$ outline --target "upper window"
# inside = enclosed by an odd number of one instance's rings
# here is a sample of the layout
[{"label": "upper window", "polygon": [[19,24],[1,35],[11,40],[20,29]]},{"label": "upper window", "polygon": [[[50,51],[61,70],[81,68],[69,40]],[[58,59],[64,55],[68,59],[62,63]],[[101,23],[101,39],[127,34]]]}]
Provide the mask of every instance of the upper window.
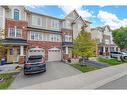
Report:
[{"label": "upper window", "polygon": [[32,16],[32,25],[39,26],[43,25],[42,24],[42,18],[39,16]]},{"label": "upper window", "polygon": [[18,9],[14,9],[14,18],[15,20],[19,20],[19,10]]},{"label": "upper window", "polygon": [[22,29],[14,28],[9,28],[9,37],[16,38],[21,38],[22,36]]},{"label": "upper window", "polygon": [[57,20],[52,19],[51,22],[51,27],[57,29],[59,28],[59,21]]}]

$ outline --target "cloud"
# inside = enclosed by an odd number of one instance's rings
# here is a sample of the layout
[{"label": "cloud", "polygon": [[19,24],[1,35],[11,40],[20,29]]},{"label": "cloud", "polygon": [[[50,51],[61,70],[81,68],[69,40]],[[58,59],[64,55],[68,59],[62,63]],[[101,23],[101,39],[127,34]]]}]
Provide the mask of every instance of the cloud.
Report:
[{"label": "cloud", "polygon": [[100,20],[100,21],[104,23],[104,25],[108,25],[112,28],[110,29],[116,29],[121,27],[122,25],[123,27],[127,26],[127,19],[120,20],[115,14],[108,12],[100,10],[97,16]]},{"label": "cloud", "polygon": [[66,16],[68,14],[73,10],[76,9],[76,10],[79,14],[80,15],[84,18],[93,17],[93,14],[92,16],[93,12],[86,9],[85,11],[82,6],[59,6],[60,9],[62,9]]},{"label": "cloud", "polygon": [[25,6],[28,8],[34,9],[41,8],[45,8],[45,5],[31,5],[29,6]]}]

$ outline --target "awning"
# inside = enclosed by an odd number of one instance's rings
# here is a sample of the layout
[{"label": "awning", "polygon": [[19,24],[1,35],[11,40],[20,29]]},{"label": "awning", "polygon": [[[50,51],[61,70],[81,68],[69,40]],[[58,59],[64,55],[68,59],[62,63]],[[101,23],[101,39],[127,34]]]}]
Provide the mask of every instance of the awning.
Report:
[{"label": "awning", "polygon": [[21,39],[17,39],[9,38],[5,38],[7,39],[2,39],[0,42],[4,45],[17,45],[21,46],[21,45],[25,46],[28,45],[27,40]]}]

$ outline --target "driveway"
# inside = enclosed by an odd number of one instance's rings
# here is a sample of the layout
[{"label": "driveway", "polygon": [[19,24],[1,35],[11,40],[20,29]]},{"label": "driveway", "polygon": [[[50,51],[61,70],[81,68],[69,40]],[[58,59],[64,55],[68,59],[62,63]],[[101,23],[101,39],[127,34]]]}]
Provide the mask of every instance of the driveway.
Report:
[{"label": "driveway", "polygon": [[96,61],[86,60],[85,63],[89,65],[92,65],[98,68],[104,68],[109,66],[111,65],[101,63]]},{"label": "driveway", "polygon": [[23,71],[18,75],[17,76],[15,80],[13,82],[9,88],[10,89],[18,89],[23,87],[30,86],[32,85],[41,83],[49,81],[58,79],[66,77],[75,75],[83,73],[81,72],[76,69],[72,67],[67,64],[60,62],[49,62],[51,63],[47,63],[47,71],[44,73],[37,74],[31,75],[27,75],[26,77],[23,73]]}]

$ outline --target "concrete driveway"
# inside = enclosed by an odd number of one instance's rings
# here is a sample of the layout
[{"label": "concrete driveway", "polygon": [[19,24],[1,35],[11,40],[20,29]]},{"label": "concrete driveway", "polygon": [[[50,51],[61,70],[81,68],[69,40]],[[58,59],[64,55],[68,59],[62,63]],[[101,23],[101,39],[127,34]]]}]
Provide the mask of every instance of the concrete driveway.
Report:
[{"label": "concrete driveway", "polygon": [[60,62],[49,62],[51,63],[47,63],[47,71],[44,73],[37,74],[31,75],[27,75],[26,77],[23,73],[23,71],[18,75],[9,88],[10,89],[17,89],[22,88],[27,86],[31,86],[32,85],[41,83],[49,81],[58,79],[66,77],[75,75],[83,73],[78,70],[72,67],[67,64]]}]

